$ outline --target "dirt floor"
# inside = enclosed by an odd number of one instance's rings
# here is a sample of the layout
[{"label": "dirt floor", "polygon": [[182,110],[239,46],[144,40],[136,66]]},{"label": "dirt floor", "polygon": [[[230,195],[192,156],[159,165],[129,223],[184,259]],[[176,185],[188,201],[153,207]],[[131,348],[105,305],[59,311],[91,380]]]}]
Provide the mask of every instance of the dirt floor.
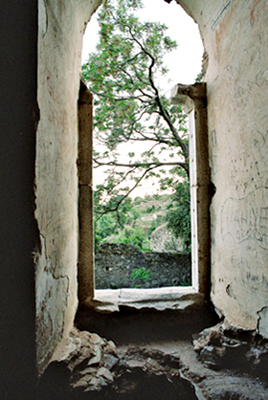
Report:
[{"label": "dirt floor", "polygon": [[[150,310],[137,311],[127,308],[122,308],[119,313],[103,314],[81,309],[77,314],[75,331],[72,343],[84,342],[84,345],[60,362],[55,362],[50,365],[40,381],[37,399],[62,400],[100,400],[104,399],[115,400],[216,400],[268,400],[267,378],[268,364],[268,345],[250,333],[246,333],[224,329],[213,309],[207,306],[206,309],[197,309],[186,312],[172,311],[159,312]],[[209,327],[216,327],[205,331],[200,336],[198,333]]]}]

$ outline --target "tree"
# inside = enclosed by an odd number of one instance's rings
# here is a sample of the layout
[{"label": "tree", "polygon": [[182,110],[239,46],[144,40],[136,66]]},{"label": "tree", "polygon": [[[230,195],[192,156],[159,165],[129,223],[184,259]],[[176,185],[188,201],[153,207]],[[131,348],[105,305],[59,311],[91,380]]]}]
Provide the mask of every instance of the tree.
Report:
[{"label": "tree", "polygon": [[189,252],[191,249],[191,227],[190,204],[190,189],[188,180],[184,180],[184,181],[177,184],[175,188],[175,191],[172,195],[172,200],[168,207],[165,218],[168,223],[167,227],[174,233],[175,237],[179,237],[182,239],[185,251]]},{"label": "tree", "polygon": [[[142,7],[141,0],[106,0],[103,5],[98,15],[100,37],[96,52],[90,54],[87,63],[82,66],[82,77],[94,95],[94,104],[95,110],[94,125],[95,139],[100,148],[104,145],[104,151],[94,151],[94,168],[108,167],[105,182],[97,186],[98,207],[94,210],[101,215],[108,211],[116,211],[119,219],[123,205],[128,195],[139,185],[142,180],[150,177],[163,178],[167,172],[165,167],[174,167],[168,177],[170,185],[176,185],[183,175],[186,180],[189,176],[188,149],[188,139],[185,124],[186,115],[182,111],[180,106],[170,105],[168,100],[158,83],[168,71],[163,62],[164,55],[176,48],[177,44],[165,34],[167,27],[159,22],[140,22],[134,13]],[[121,162],[118,152],[122,144],[129,144],[130,150],[136,143],[140,143],[141,148],[150,145],[145,150],[137,154],[133,151],[128,151],[128,161]],[[127,182],[133,182],[130,187],[121,184]],[[183,170],[183,174],[177,172]]]},{"label": "tree", "polygon": [[[130,198],[126,198],[124,202],[121,203],[120,212],[120,218],[118,214],[114,215],[114,213],[101,213],[98,217],[98,214],[94,213],[94,225],[95,249],[98,249],[100,243],[104,242],[106,238],[112,235],[119,235],[124,225],[130,222],[130,213],[132,210],[132,201]],[[100,210],[102,207],[100,203],[99,197],[101,194],[100,190],[94,193],[94,209]],[[105,204],[107,208],[113,208],[116,203],[121,199],[116,196],[110,198],[109,204]]]}]

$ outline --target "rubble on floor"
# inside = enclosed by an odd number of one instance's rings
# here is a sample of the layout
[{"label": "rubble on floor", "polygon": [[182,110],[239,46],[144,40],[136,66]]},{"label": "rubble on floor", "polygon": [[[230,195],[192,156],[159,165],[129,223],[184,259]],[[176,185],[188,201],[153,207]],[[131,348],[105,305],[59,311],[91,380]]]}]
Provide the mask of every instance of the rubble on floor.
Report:
[{"label": "rubble on floor", "polygon": [[38,399],[61,400],[101,400],[105,399],[122,400],[216,400],[268,400],[268,390],[265,384],[265,377],[250,376],[251,369],[247,367],[239,368],[246,358],[252,365],[252,370],[256,372],[253,367],[260,365],[267,372],[267,344],[259,338],[253,343],[252,335],[225,327],[223,323],[203,331],[194,339],[193,344],[188,341],[153,343],[145,345],[126,345],[118,348],[113,342],[102,338],[96,334],[74,328],[65,344],[56,353],[58,358],[53,360],[40,381]]},{"label": "rubble on floor", "polygon": [[254,331],[246,331],[241,329],[237,329],[229,326],[224,321],[215,326],[204,330],[195,337],[193,341],[194,348],[198,355],[198,359],[209,367],[216,370],[231,369],[236,372],[249,374],[260,378],[268,383],[268,340],[263,338]]}]

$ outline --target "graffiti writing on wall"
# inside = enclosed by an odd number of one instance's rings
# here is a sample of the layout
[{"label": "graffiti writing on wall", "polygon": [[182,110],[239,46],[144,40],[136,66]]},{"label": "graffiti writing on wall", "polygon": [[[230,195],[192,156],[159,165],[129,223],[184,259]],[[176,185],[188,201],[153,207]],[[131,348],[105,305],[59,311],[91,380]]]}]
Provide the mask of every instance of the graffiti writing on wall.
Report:
[{"label": "graffiti writing on wall", "polygon": [[212,30],[216,30],[215,29],[219,23],[222,19],[224,14],[231,4],[231,0],[226,0],[220,9],[217,13],[215,18],[213,20],[212,18],[211,28]]},{"label": "graffiti writing on wall", "polygon": [[251,145],[252,151],[253,156],[255,161],[255,166],[258,172],[267,173],[268,165],[267,153],[268,153],[267,149],[268,139],[268,128],[265,133],[258,130],[254,130],[251,132],[252,144],[254,145]]},{"label": "graffiti writing on wall", "polygon": [[231,236],[235,243],[241,243],[247,240],[254,240],[257,244],[257,245],[263,249],[268,250],[268,188],[264,187],[260,187],[243,198],[239,199],[229,198],[224,202],[221,212],[221,232],[224,240],[227,236]]}]

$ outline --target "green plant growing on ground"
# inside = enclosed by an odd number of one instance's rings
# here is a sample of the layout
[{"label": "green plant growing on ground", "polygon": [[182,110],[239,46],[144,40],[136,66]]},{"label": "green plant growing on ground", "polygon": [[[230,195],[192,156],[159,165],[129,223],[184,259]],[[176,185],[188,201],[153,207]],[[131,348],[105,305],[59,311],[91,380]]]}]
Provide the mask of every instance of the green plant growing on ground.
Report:
[{"label": "green plant growing on ground", "polygon": [[[144,267],[140,267],[142,268],[136,269],[134,268],[132,272],[131,277],[133,279],[139,279],[142,283],[146,283],[150,278],[151,276],[151,272],[148,268],[147,271]],[[138,285],[136,285],[136,288],[140,288],[140,286]]]}]

